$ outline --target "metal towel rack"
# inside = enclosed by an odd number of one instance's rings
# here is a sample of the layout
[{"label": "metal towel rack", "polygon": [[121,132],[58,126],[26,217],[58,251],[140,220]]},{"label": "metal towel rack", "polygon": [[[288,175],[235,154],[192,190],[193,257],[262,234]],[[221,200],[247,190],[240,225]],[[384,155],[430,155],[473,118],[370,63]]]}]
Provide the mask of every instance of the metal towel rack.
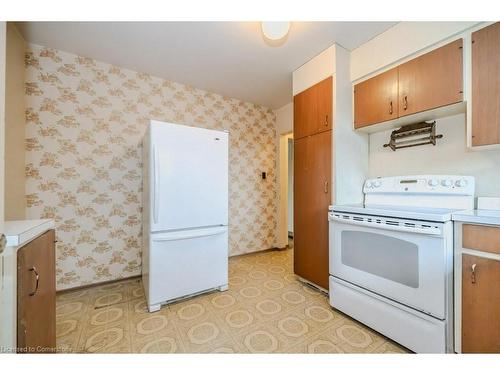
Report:
[{"label": "metal towel rack", "polygon": [[398,149],[430,144],[436,145],[436,139],[443,138],[443,134],[436,135],[436,121],[432,122],[424,122],[403,126],[396,130],[392,131],[389,143],[383,145],[384,148],[389,146],[394,152]]}]

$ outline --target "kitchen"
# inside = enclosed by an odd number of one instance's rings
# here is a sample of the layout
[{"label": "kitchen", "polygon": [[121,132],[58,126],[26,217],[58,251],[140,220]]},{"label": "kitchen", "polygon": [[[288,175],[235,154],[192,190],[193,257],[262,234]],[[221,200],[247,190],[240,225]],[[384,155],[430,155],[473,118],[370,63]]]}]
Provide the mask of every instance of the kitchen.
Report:
[{"label": "kitchen", "polygon": [[[494,77],[499,77],[500,22],[332,22],[330,23],[299,22],[199,23],[140,23],[2,22],[6,50],[5,109],[5,232],[7,245],[2,255],[2,346],[15,352],[110,353],[500,353],[500,249],[500,154],[499,89]],[[252,55],[270,59],[266,69],[258,65],[247,74],[269,74],[288,59],[293,68],[280,68],[287,82],[282,97],[269,93],[254,100],[259,85],[230,93],[232,79],[211,81],[192,70],[201,63],[195,59],[185,68],[174,59],[163,67],[148,59],[132,60],[132,50],[102,49],[94,41],[98,35],[109,46],[159,32],[166,34],[164,51],[178,45],[175,35],[203,36],[222,53],[238,37],[257,37],[247,45]],[[323,47],[312,42],[306,57],[301,31],[311,40],[324,34]],[[340,30],[333,39],[325,30]]]}]

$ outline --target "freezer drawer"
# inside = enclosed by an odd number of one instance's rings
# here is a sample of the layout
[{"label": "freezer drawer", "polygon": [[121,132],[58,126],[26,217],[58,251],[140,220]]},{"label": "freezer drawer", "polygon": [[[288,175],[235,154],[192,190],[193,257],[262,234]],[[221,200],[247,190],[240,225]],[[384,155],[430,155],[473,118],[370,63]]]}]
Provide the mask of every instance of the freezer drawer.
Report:
[{"label": "freezer drawer", "polygon": [[228,283],[228,228],[224,226],[214,227],[153,234],[150,239],[150,253],[149,286],[146,290],[148,305],[150,312],[159,309],[160,305],[169,301],[216,288],[225,288]]}]

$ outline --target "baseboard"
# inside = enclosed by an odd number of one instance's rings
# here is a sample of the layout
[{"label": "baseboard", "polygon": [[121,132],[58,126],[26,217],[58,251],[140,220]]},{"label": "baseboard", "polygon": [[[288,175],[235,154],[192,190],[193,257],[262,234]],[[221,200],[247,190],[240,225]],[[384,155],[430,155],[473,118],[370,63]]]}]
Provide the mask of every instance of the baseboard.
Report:
[{"label": "baseboard", "polygon": [[96,283],[88,284],[71,288],[56,291],[56,294],[60,294],[63,293],[76,291],[85,289],[95,287],[101,286],[118,282],[120,282],[134,279],[138,278],[137,279],[141,277],[141,273],[140,275],[131,276],[124,278],[117,279],[100,282]]}]

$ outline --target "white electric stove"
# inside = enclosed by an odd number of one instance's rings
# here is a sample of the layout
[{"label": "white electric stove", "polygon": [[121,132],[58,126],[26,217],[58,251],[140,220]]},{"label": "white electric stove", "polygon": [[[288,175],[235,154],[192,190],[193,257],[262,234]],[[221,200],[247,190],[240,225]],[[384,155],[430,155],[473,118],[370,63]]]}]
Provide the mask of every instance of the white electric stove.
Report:
[{"label": "white electric stove", "polygon": [[363,188],[365,203],[358,205],[335,205],[330,207],[329,215],[330,277],[330,305],[340,310],[414,351],[420,353],[441,353],[453,351],[453,228],[451,220],[451,213],[474,208],[474,177],[429,175],[425,176],[405,176],[371,179],[366,181]]}]

